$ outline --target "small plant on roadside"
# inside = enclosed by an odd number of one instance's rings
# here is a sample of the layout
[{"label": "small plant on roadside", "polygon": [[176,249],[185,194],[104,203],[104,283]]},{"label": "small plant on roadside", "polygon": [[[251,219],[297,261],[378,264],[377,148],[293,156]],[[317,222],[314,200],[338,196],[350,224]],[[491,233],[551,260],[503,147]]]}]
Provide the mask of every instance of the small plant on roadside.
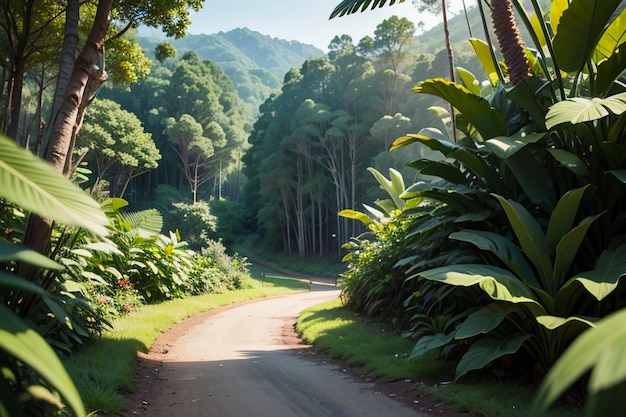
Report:
[{"label": "small plant on roadside", "polygon": [[190,294],[214,293],[220,293],[226,291],[250,288],[250,275],[247,267],[249,264],[246,259],[238,255],[230,256],[226,253],[226,249],[220,242],[214,241],[210,241],[207,246],[200,251],[194,258],[194,268],[190,274],[190,278],[187,284],[188,290]]}]

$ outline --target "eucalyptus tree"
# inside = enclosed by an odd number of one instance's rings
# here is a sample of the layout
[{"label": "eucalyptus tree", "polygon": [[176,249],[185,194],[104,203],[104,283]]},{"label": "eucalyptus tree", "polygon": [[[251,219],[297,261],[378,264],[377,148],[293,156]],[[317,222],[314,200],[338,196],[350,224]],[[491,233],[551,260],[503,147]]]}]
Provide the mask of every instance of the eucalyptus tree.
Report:
[{"label": "eucalyptus tree", "polygon": [[218,142],[223,140],[224,134],[220,126],[213,122],[210,130],[212,138],[204,136],[202,125],[195,120],[192,115],[184,114],[177,120],[172,117],[165,120],[165,126],[164,133],[167,137],[172,148],[178,156],[182,165],[182,170],[190,188],[193,198],[193,203],[197,203],[197,195],[199,187],[205,183],[211,178],[211,174],[208,169],[210,162],[210,158],[214,155],[215,149],[213,145],[213,141]]},{"label": "eucalyptus tree", "polygon": [[[3,116],[0,125],[0,129],[6,132],[9,137],[17,139],[22,99],[22,91],[25,75],[28,70],[41,62],[53,59],[50,53],[61,40],[60,36],[62,23],[58,18],[63,12],[63,4],[57,0],[33,0],[19,1],[1,0],[0,5],[2,12],[0,19],[0,43],[4,52],[3,59],[0,63],[4,70],[6,86]],[[25,145],[23,139],[20,144]]]},{"label": "eucalyptus tree", "polygon": [[[180,118],[182,114],[187,114],[193,117],[203,128],[207,137],[211,137],[214,154],[210,165],[214,171],[212,177],[216,178],[219,184],[220,173],[235,171],[237,166],[236,162],[243,151],[246,136],[243,104],[239,98],[232,83],[223,71],[213,62],[206,60],[200,60],[194,52],[186,52],[175,65],[167,90],[168,99],[164,104],[166,117]],[[208,131],[218,125],[223,132],[216,136],[214,132]]]}]

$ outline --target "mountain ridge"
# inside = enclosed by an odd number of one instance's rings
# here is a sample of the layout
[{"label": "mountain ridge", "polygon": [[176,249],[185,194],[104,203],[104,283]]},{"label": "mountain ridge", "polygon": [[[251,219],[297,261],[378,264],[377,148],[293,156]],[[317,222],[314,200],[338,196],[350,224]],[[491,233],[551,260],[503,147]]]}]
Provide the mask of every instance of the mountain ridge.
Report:
[{"label": "mountain ridge", "polygon": [[265,35],[247,28],[237,28],[226,32],[222,31],[212,34],[192,34],[179,39],[165,38],[152,31],[139,31],[138,41],[149,56],[153,56],[154,48],[161,43],[169,43],[176,49],[178,57],[188,51],[193,51],[202,59],[210,60],[220,66],[230,78],[251,115],[256,115],[259,107],[271,94],[280,90],[285,75],[291,68],[300,68],[307,59],[324,56],[325,52],[315,46],[295,41],[290,41]]}]

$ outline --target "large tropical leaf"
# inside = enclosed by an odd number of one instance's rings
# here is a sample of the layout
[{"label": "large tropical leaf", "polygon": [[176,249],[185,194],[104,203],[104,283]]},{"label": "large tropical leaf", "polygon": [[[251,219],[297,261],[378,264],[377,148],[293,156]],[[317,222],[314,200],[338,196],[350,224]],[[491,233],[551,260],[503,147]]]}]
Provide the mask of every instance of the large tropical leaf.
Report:
[{"label": "large tropical leaf", "polygon": [[438,130],[430,128],[426,128],[421,130],[418,134],[411,134],[397,139],[390,148],[390,151],[417,142],[421,143],[432,150],[441,152],[447,158],[453,158],[460,162],[467,168],[480,178],[485,175],[484,163],[480,157],[476,155],[476,152],[468,149],[458,144],[453,142]]},{"label": "large tropical leaf", "polygon": [[522,149],[504,160],[513,174],[521,188],[531,201],[546,212],[551,212],[556,202],[556,197],[552,179],[542,162],[536,158],[528,149]]},{"label": "large tropical leaf", "polygon": [[20,148],[8,138],[0,136],[0,197],[5,199],[25,209],[64,224],[79,226],[98,234],[105,235],[108,222],[99,205],[82,190],[54,170],[51,165],[38,158],[25,149]]},{"label": "large tropical leaf", "polygon": [[603,32],[607,26],[613,13],[623,0],[573,0],[563,12],[559,22],[554,40],[555,57],[561,69],[568,72],[576,72],[581,71],[594,52]]},{"label": "large tropical leaf", "polygon": [[2,320],[0,327],[0,350],[15,358],[38,373],[41,377],[57,390],[77,417],[85,416],[85,411],[79,395],[72,381],[55,353],[42,337],[36,332],[28,327],[24,322],[5,306],[0,303],[0,316]]},{"label": "large tropical leaf", "polygon": [[534,265],[538,272],[542,283],[543,289],[554,297],[556,290],[552,284],[552,268],[551,253],[554,251],[549,247],[545,236],[541,228],[533,216],[520,204],[516,202],[494,194],[502,206],[514,231],[522,249],[526,255]]},{"label": "large tropical leaf", "polygon": [[492,86],[496,86],[500,80],[499,79],[497,68],[495,63],[492,57],[489,45],[483,40],[474,38],[470,38],[469,40],[473,47],[476,54]]},{"label": "large tropical leaf", "polygon": [[[349,14],[353,14],[359,11],[364,12],[371,5],[372,10],[378,7],[383,7],[386,3],[390,6],[396,3],[396,0],[390,0],[387,3],[387,0],[344,0],[337,6],[335,8],[331,14],[330,19],[338,16],[340,17]],[[402,3],[406,0],[397,0],[398,3]]]},{"label": "large tropical leaf", "polygon": [[569,191],[563,195],[560,199],[551,215],[546,234],[549,246],[555,247],[562,237],[572,229],[582,199],[589,185],[588,185]]},{"label": "large tropical leaf", "polygon": [[426,335],[421,337],[417,342],[412,351],[409,355],[409,359],[417,357],[425,353],[434,349],[437,349],[450,343],[453,339],[454,333],[446,334],[440,333],[433,335]]},{"label": "large tropical leaf", "polygon": [[553,148],[546,149],[558,163],[566,168],[575,174],[581,176],[588,176],[590,175],[588,167],[585,164],[580,158],[579,156],[571,152],[565,150]]},{"label": "large tropical leaf", "polygon": [[626,348],[626,309],[623,309],[597,322],[595,327],[588,330],[575,340],[550,370],[540,386],[534,401],[533,408],[529,415],[544,415],[550,405],[558,399],[563,392],[590,370],[592,370],[588,385],[589,398],[587,402],[587,416],[593,416],[614,417],[623,416],[623,403],[614,399],[626,397],[626,356],[624,352]]},{"label": "large tropical leaf", "polygon": [[486,334],[497,328],[513,309],[511,308],[504,308],[500,305],[496,303],[491,303],[489,306],[483,307],[469,315],[454,333],[454,338],[458,340],[476,336],[482,334]]},{"label": "large tropical leaf", "polygon": [[556,30],[560,22],[561,17],[564,11],[568,8],[569,0],[553,0],[550,7],[550,22],[553,29]]},{"label": "large tropical leaf", "polygon": [[532,310],[534,315],[538,315],[545,314],[545,309],[537,300],[533,292],[521,281],[509,271],[495,266],[474,264],[460,264],[440,267],[420,272],[419,275],[426,279],[441,282],[450,285],[465,287],[477,285],[490,297],[495,300],[503,301],[514,304],[522,304]]},{"label": "large tropical leaf", "polygon": [[46,269],[59,270],[64,269],[61,265],[47,257],[37,252],[17,244],[12,243],[5,239],[0,237],[0,262],[15,261],[28,263],[28,264]]},{"label": "large tropical leaf", "polygon": [[519,333],[510,335],[503,339],[498,339],[490,337],[482,338],[471,345],[468,350],[461,359],[457,365],[455,376],[457,381],[460,377],[473,370],[478,370],[483,368],[495,360],[505,355],[517,352],[524,342],[526,340],[531,337],[529,334]]},{"label": "large tropical leaf", "polygon": [[602,214],[594,216],[590,216],[586,218],[578,225],[565,234],[556,246],[555,258],[553,268],[553,275],[554,285],[559,289],[564,282],[565,277],[571,267],[576,255],[589,228],[594,221],[599,218]]},{"label": "large tropical leaf", "polygon": [[380,185],[392,199],[397,209],[405,208],[406,202],[399,197],[405,190],[404,181],[401,174],[396,170],[390,167],[389,171],[390,179],[385,178],[379,171],[369,166],[368,170],[376,179]]},{"label": "large tropical leaf", "polygon": [[507,90],[507,97],[516,104],[528,112],[532,120],[540,130],[544,130],[546,109],[540,97],[544,94],[543,90],[545,90],[549,83],[543,83],[539,77],[526,77],[518,84],[512,88]]},{"label": "large tropical leaf", "polygon": [[510,240],[498,234],[492,232],[476,230],[463,230],[451,233],[449,238],[470,243],[482,250],[486,250],[491,252],[495,255],[517,276],[531,286],[537,288],[541,288],[540,284],[537,280],[531,267],[519,248]]},{"label": "large tropical leaf", "polygon": [[539,141],[545,137],[546,133],[539,133],[533,132],[532,128],[524,128],[517,132],[511,136],[501,136],[490,139],[485,142],[486,147],[490,149],[498,158],[505,159],[515,154],[526,147],[527,145],[535,143]]},{"label": "large tropical leaf", "polygon": [[567,300],[571,295],[574,288],[569,288],[576,283],[581,285],[588,292],[600,302],[615,289],[619,283],[622,277],[626,275],[626,245],[621,245],[615,251],[605,250],[600,256],[596,266],[593,270],[580,273],[573,277],[564,284],[559,293],[559,299]]},{"label": "large tropical leaf", "polygon": [[595,49],[593,58],[594,62],[599,63],[606,59],[609,59],[615,52],[619,50],[621,45],[626,41],[626,7],[621,12],[618,17],[614,19],[604,32]]},{"label": "large tropical leaf", "polygon": [[484,140],[499,136],[508,136],[508,130],[505,122],[499,112],[490,105],[488,101],[472,93],[466,88],[460,85],[442,78],[437,78],[423,81],[413,88],[413,91],[433,95],[442,98],[447,101],[463,115],[481,135]]},{"label": "large tropical leaf", "polygon": [[341,210],[338,214],[339,216],[355,220],[360,220],[363,224],[368,225],[372,223],[372,219],[364,213],[360,212],[350,209],[343,209],[345,210]]},{"label": "large tropical leaf", "polygon": [[481,84],[474,75],[469,71],[461,67],[457,67],[456,69],[463,84],[466,88],[474,94],[480,96],[481,92]]},{"label": "large tropical leaf", "polygon": [[413,168],[424,175],[436,176],[452,183],[468,185],[469,184],[469,180],[460,168],[450,163],[428,160],[420,160],[409,163],[408,166]]},{"label": "large tropical leaf", "polygon": [[626,93],[620,93],[604,99],[598,98],[591,98],[577,97],[556,103],[550,108],[546,117],[546,125],[548,129],[563,123],[570,123],[574,124],[598,120],[609,115],[609,111],[614,114],[619,115],[626,112]]},{"label": "large tropical leaf", "polygon": [[160,234],[163,227],[163,219],[159,211],[155,209],[148,209],[137,212],[120,213],[120,216],[124,218],[130,225],[132,231],[143,237],[152,237]]}]

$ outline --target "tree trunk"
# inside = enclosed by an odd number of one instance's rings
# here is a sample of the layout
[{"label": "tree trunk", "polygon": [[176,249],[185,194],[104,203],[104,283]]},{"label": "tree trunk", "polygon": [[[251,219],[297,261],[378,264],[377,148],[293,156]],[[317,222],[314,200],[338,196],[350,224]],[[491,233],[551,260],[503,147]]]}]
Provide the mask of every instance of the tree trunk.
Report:
[{"label": "tree trunk", "polygon": [[[80,128],[85,108],[92,101],[97,90],[107,78],[104,69],[103,48],[113,0],[99,0],[96,16],[90,33],[83,49],[75,63],[61,107],[52,129],[52,133],[46,154],[46,160],[51,163],[58,172],[67,174],[66,169],[70,166],[68,159],[71,158],[75,136]],[[44,254],[48,252],[52,227],[52,221],[31,214],[24,239],[24,244],[32,249]],[[31,268],[27,268],[31,271],[19,271],[24,276],[29,276],[33,273]]]},{"label": "tree trunk", "polygon": [[17,26],[14,33],[11,29],[5,30],[8,36],[15,36],[17,39],[17,43],[13,44],[9,53],[11,62],[10,77],[11,86],[9,92],[9,101],[7,135],[24,147],[24,141],[18,138],[20,117],[22,100],[22,93],[26,63],[26,54],[29,37],[31,33],[31,16],[34,0],[28,0],[23,3],[21,22],[22,27],[21,33],[17,33]]},{"label": "tree trunk", "polygon": [[74,66],[76,53],[78,46],[79,37],[78,33],[79,11],[79,0],[67,0],[65,28],[64,31],[64,38],[62,46],[60,64],[57,79],[56,89],[51,111],[41,145],[37,150],[38,155],[46,157],[39,152],[44,152],[47,148],[53,128],[72,74]]}]

